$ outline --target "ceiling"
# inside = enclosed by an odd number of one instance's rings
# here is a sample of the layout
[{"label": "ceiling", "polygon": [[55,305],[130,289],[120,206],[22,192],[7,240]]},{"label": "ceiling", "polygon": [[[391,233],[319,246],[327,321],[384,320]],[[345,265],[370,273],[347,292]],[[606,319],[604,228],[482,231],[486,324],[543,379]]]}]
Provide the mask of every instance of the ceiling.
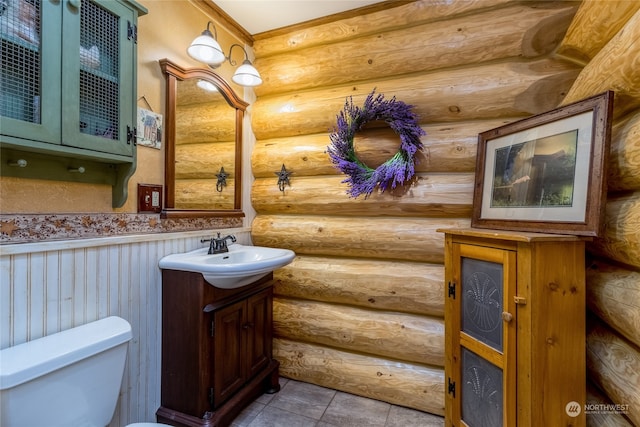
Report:
[{"label": "ceiling", "polygon": [[335,14],[381,2],[381,0],[214,0],[214,3],[248,32],[252,35],[276,29]]}]

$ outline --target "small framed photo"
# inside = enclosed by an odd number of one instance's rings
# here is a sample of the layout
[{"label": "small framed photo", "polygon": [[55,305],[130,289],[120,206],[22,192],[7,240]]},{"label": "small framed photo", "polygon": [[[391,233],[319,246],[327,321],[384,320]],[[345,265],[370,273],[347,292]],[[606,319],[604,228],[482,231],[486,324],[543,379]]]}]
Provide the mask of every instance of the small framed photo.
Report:
[{"label": "small framed photo", "polygon": [[606,197],[606,171],[610,142],[614,92],[608,92],[541,114],[505,125],[479,134],[478,139],[477,161],[473,204],[472,227],[588,236],[597,237],[601,231]]},{"label": "small framed photo", "polygon": [[137,116],[137,144],[161,150],[163,126],[163,115],[138,107]]}]

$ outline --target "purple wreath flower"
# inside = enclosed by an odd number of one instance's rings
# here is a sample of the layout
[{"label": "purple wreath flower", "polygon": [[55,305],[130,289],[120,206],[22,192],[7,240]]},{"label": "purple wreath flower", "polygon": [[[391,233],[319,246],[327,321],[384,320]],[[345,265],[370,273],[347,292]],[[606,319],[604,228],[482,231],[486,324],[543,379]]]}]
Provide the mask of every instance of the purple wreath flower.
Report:
[{"label": "purple wreath flower", "polygon": [[[351,97],[346,99],[344,108],[337,117],[337,124],[330,136],[331,143],[327,150],[331,160],[337,169],[349,176],[342,181],[350,186],[346,193],[351,197],[356,198],[363,193],[367,199],[372,194],[376,187],[382,192],[389,188],[395,188],[412,178],[415,174],[414,161],[415,154],[424,147],[420,139],[425,133],[418,123],[417,117],[412,111],[413,107],[395,99],[385,100],[382,94],[375,95],[375,88],[366,98],[362,107],[355,106]],[[355,153],[353,142],[355,134],[362,129],[366,123],[377,120],[384,121],[399,135],[401,142],[399,151],[391,158],[374,170],[358,159]]]}]

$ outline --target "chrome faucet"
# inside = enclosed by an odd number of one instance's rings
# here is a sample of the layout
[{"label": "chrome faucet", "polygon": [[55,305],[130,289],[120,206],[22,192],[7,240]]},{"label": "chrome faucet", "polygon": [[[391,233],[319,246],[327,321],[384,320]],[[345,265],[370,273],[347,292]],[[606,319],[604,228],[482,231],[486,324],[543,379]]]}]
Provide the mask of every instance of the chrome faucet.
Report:
[{"label": "chrome faucet", "polygon": [[213,254],[224,253],[229,251],[227,245],[227,240],[231,240],[232,244],[236,242],[236,237],[232,235],[228,235],[224,237],[220,237],[219,231],[217,234],[217,238],[212,238],[210,241],[210,245],[209,249],[208,254]]}]

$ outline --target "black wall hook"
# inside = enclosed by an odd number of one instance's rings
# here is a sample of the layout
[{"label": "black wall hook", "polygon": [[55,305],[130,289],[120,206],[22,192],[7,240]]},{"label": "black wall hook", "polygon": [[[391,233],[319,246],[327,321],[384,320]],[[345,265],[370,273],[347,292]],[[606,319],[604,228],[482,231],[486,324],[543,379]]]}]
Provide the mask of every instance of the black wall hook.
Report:
[{"label": "black wall hook", "polygon": [[290,186],[289,176],[293,173],[291,172],[286,170],[286,168],[284,164],[283,164],[281,169],[279,172],[275,172],[275,173],[278,177],[278,187],[281,192],[284,192],[285,186]]},{"label": "black wall hook", "polygon": [[227,185],[226,180],[228,174],[225,172],[223,167],[222,166],[219,172],[216,176],[217,176],[216,190],[219,192],[222,192],[223,188]]}]

